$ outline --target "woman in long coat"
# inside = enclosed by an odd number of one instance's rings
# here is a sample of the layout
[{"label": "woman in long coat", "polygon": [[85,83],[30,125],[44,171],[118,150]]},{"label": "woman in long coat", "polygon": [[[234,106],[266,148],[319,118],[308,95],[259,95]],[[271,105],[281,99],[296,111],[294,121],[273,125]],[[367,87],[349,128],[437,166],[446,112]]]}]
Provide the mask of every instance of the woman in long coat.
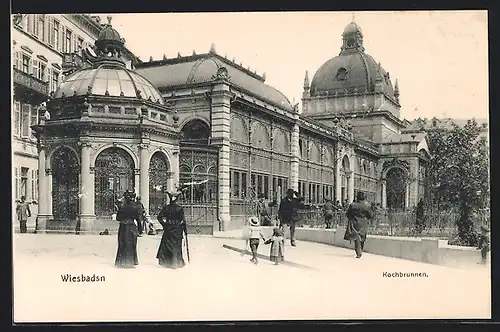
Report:
[{"label": "woman in long coat", "polygon": [[183,235],[187,233],[186,223],[184,217],[184,211],[177,201],[179,193],[168,193],[170,200],[169,204],[163,206],[157,218],[163,229],[163,233],[156,257],[157,257],[160,266],[174,269],[184,267],[185,263],[183,258],[182,245]]},{"label": "woman in long coat", "polygon": [[120,222],[118,233],[118,248],[115,262],[115,266],[121,268],[134,268],[138,263],[137,247],[138,227],[134,221],[140,222],[140,218],[139,211],[134,201],[135,197],[135,193],[126,191],[124,194],[124,204],[117,210],[116,220]]},{"label": "woman in long coat", "polygon": [[371,208],[371,204],[365,201],[365,195],[362,191],[357,193],[356,201],[349,205],[346,215],[348,219],[348,221],[344,237],[344,240],[353,241],[355,242],[355,246],[356,258],[361,258],[365,240],[366,240],[368,228],[368,221],[373,218],[373,213]]}]

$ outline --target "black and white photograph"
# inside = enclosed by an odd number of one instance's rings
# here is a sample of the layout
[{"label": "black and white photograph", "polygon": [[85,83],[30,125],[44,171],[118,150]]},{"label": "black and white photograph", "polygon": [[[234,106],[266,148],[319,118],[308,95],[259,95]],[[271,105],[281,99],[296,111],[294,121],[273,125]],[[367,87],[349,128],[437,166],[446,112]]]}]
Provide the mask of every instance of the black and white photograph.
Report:
[{"label": "black and white photograph", "polygon": [[324,320],[337,321],[421,319],[491,319],[490,150],[488,73],[488,14],[487,10],[415,11],[227,12],[197,13],[11,13],[12,99],[11,127],[12,171],[13,323],[64,323]]}]

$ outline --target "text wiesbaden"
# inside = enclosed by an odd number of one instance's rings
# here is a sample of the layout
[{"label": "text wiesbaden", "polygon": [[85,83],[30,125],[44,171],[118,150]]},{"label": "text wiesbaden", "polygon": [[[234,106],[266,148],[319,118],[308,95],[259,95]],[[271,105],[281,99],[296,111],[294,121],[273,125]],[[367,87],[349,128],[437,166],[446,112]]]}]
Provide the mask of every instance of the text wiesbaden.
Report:
[{"label": "text wiesbaden", "polygon": [[74,276],[71,274],[64,274],[66,275],[61,275],[61,278],[63,282],[73,283],[88,283],[105,282],[106,280],[105,276],[99,276],[95,274],[91,275],[86,275],[82,274],[80,275]]}]

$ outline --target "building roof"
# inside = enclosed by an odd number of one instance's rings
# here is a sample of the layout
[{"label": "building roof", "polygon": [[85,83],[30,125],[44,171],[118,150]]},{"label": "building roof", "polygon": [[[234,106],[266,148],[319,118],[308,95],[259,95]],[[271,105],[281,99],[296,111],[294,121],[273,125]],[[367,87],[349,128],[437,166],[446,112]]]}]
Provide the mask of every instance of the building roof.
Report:
[{"label": "building roof", "polygon": [[265,79],[262,77],[211,51],[210,53],[149,62],[144,62],[137,65],[136,71],[146,77],[158,88],[165,88],[176,87],[200,83],[207,83],[214,80],[218,71],[221,67],[225,67],[228,72],[229,81],[235,86],[247,91],[256,97],[272,104],[286,110],[292,111],[293,107],[287,97],[283,95],[280,91],[264,83]]},{"label": "building roof", "polygon": [[116,30],[111,27],[111,18],[108,18],[108,24],[104,29],[100,31],[99,36],[95,43],[98,55],[93,61],[92,67],[85,68],[78,71],[69,76],[57,89],[52,97],[55,99],[74,96],[92,95],[97,96],[126,97],[148,100],[164,105],[162,96],[155,86],[140,74],[127,69],[124,62],[120,57],[124,47],[124,41]]},{"label": "building roof", "polygon": [[364,51],[363,40],[363,35],[360,28],[354,21],[346,26],[343,35],[343,44],[339,55],[328,60],[319,68],[313,77],[310,88],[311,97],[323,94],[335,95],[335,93],[374,92],[376,80],[379,79],[382,85],[382,91],[396,100],[393,86],[388,72],[371,56]]},{"label": "building roof", "polygon": [[118,68],[103,65],[96,68],[92,68],[81,70],[68,77],[58,88],[52,98],[58,98],[87,95],[89,92],[93,95],[103,96],[126,97],[140,98],[164,104],[163,98],[158,90],[145,78],[139,74],[125,68]]}]

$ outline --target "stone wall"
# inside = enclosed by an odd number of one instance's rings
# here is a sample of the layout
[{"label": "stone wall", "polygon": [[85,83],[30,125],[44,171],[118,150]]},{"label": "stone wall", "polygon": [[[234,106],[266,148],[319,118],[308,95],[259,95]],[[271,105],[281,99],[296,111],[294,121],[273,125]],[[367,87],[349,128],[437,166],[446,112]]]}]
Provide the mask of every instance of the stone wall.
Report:
[{"label": "stone wall", "polygon": [[[421,262],[452,267],[462,267],[474,265],[480,260],[480,252],[474,248],[470,247],[451,246],[447,244],[447,240],[441,240],[432,238],[426,239],[403,237],[368,235],[364,248],[364,251],[368,253]],[[333,245],[339,247],[353,249],[355,244],[344,240],[345,229],[339,227],[336,231],[331,229],[320,229],[296,228],[296,240],[308,241]],[[265,231],[266,236],[272,231],[270,229]],[[290,232],[286,232],[287,239]]]}]

